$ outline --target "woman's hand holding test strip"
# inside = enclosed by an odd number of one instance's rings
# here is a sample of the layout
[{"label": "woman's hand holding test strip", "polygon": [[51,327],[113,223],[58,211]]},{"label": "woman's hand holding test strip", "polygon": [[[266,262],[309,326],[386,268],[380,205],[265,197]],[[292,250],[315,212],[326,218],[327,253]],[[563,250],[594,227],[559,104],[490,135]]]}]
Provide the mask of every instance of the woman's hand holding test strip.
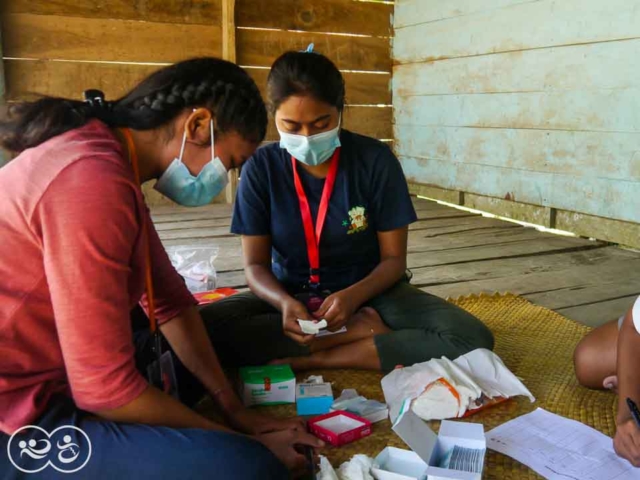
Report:
[{"label": "woman's hand holding test strip", "polygon": [[322,336],[346,332],[346,327],[344,327],[339,330],[335,332],[332,332],[325,330],[328,324],[327,324],[326,320],[323,319],[319,321],[306,320],[298,319],[298,322],[304,334],[309,334],[313,335]]}]

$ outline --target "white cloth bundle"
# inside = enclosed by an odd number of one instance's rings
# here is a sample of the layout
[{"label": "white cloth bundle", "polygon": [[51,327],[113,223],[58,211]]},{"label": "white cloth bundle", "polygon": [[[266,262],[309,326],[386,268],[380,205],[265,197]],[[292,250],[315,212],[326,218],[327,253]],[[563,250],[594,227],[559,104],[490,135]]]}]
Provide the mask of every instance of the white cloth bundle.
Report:
[{"label": "white cloth bundle", "polygon": [[461,417],[468,411],[479,408],[478,402],[483,396],[489,399],[506,398],[521,395],[527,396],[533,403],[536,399],[517,377],[508,369],[497,355],[487,349],[477,349],[452,361],[446,358],[435,359],[391,372],[382,379],[382,386],[386,401],[389,407],[391,421],[395,420],[405,399],[413,399],[412,411],[425,420],[438,420]]},{"label": "white cloth bundle", "polygon": [[336,472],[326,457],[320,455],[320,471],[317,477],[320,480],[374,480],[370,473],[374,460],[362,454],[357,454],[348,462],[344,462],[340,467],[338,472]]}]

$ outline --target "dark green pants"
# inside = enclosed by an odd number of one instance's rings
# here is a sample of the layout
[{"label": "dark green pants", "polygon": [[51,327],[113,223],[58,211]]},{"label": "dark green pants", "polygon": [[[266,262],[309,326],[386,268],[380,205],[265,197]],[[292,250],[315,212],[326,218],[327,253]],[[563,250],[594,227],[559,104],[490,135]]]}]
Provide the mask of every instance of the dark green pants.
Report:
[{"label": "dark green pants", "polygon": [[[478,348],[492,349],[494,342],[492,333],[480,320],[464,310],[440,298],[420,290],[403,280],[384,293],[371,300],[367,305],[375,309],[392,332],[375,336],[375,342],[384,372],[392,371],[397,365],[408,366],[443,356],[454,359],[461,355]],[[297,344],[282,333],[282,316],[277,310],[251,293],[246,291],[203,308],[201,313],[212,341],[223,364],[231,366],[260,365],[277,358],[309,355],[308,348]]]}]

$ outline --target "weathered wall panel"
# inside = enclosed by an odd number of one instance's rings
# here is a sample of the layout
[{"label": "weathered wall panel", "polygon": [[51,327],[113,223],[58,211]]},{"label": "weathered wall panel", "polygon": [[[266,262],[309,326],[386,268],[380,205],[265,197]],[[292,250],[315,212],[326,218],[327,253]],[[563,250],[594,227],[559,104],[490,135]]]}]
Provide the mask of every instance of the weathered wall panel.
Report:
[{"label": "weathered wall panel", "polygon": [[402,8],[395,10],[395,28],[398,28],[453,18],[481,12],[489,12],[503,7],[525,3],[530,3],[537,0],[485,0],[481,1],[475,0],[442,1],[443,0],[401,0]]},{"label": "weathered wall panel", "polygon": [[539,129],[581,131],[635,133],[640,131],[640,110],[638,102],[640,98],[640,86],[635,88],[600,90],[592,90],[588,89],[547,93],[517,93],[471,94],[398,97],[394,103],[396,110],[396,124],[400,127],[407,125],[465,127]]},{"label": "weathered wall panel", "polygon": [[571,91],[583,89],[622,89],[638,86],[638,73],[640,69],[640,39],[616,42],[613,46],[609,42],[529,50],[525,52],[510,52],[438,61],[398,65],[394,68],[393,80],[398,96],[434,95],[482,93],[523,93]]},{"label": "weathered wall panel", "polygon": [[[639,0],[540,0],[523,3],[503,2],[511,5],[485,10],[480,10],[466,15],[427,22],[402,28],[397,24],[394,42],[394,59],[400,63],[414,63],[439,59],[481,55],[510,51],[527,51],[533,48],[542,48],[640,38],[640,15]],[[429,11],[439,0],[417,2],[417,8]],[[405,1],[401,0],[396,3],[396,18],[402,18]],[[449,8],[469,2],[463,0],[448,0]]]},{"label": "weathered wall panel", "polygon": [[461,0],[445,2],[402,0],[396,2],[393,89],[395,146],[409,179],[418,183],[617,220],[640,223],[640,212],[634,199],[640,195],[640,0],[542,0],[526,1],[493,0],[483,3]]},{"label": "weathered wall panel", "polygon": [[523,171],[515,169],[438,160],[428,160],[411,157],[402,157],[403,170],[411,182],[433,184],[444,188],[495,196],[494,191],[504,191],[502,198],[543,206],[551,205],[555,208],[581,212],[599,211],[599,216],[624,220],[620,211],[620,204],[629,204],[628,221],[638,222],[637,202],[634,206],[633,198],[638,198],[638,182],[624,182],[602,178],[578,177],[531,171]]}]

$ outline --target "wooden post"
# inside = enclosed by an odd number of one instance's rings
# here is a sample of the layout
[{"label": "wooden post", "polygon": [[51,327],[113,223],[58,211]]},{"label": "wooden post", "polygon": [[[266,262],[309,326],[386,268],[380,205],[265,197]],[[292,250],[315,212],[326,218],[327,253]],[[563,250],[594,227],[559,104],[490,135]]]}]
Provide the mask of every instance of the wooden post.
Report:
[{"label": "wooden post", "polygon": [[[235,12],[235,0],[222,0],[222,54],[224,59],[236,63],[236,35]],[[238,171],[236,169],[229,171],[229,183],[226,189],[226,202],[230,204],[234,202],[239,180]]]}]

